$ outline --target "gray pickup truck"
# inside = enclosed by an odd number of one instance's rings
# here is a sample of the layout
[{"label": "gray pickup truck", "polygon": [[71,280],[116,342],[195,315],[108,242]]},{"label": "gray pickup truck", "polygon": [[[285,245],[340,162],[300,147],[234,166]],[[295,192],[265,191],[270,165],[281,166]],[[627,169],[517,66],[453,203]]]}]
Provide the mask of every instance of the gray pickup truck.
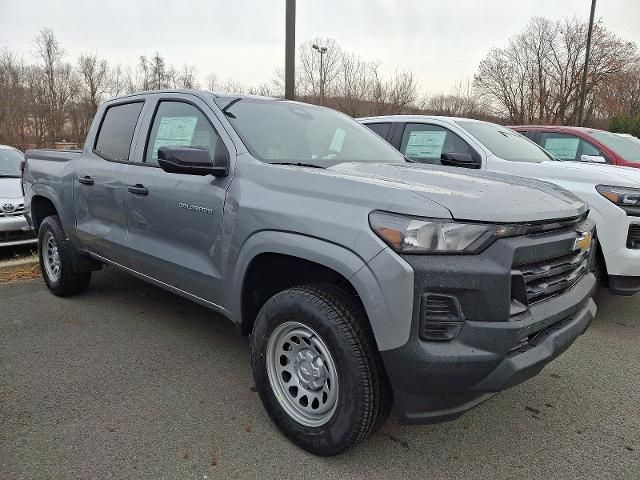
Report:
[{"label": "gray pickup truck", "polygon": [[109,100],[98,110],[82,152],[28,150],[23,179],[27,219],[38,233],[41,267],[46,284],[55,295],[68,296],[87,289],[92,272],[108,264],[208,307],[234,321],[240,334],[251,335],[251,361],[257,390],[270,417],[291,441],[320,456],[340,454],[365,438],[384,422],[393,407],[403,421],[423,423],[452,419],[504,389],[532,377],[587,329],[594,315],[593,226],[587,218],[587,206],[569,192],[546,183],[489,173],[464,171],[411,163],[373,132],[344,115],[326,108],[281,100],[193,91],[158,91]]}]

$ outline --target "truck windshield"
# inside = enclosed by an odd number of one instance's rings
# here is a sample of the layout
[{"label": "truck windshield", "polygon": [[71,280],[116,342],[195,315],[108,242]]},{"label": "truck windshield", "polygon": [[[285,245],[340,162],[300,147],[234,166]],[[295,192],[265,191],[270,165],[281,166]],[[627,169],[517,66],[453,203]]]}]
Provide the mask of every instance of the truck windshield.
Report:
[{"label": "truck windshield", "polygon": [[511,161],[539,163],[545,161],[554,160],[544,150],[518,133],[508,128],[491,123],[475,121],[457,121],[458,125],[474,137],[498,158]]},{"label": "truck windshield", "polygon": [[345,162],[406,163],[405,158],[389,144],[367,128],[345,115],[329,109],[306,104],[279,100],[265,99],[224,97],[215,99],[216,104],[221,108],[253,156],[268,163],[294,163],[322,167],[326,167]]},{"label": "truck windshield", "polygon": [[13,177],[20,178],[21,174],[20,165],[24,158],[22,153],[14,149],[0,148],[0,177]]},{"label": "truck windshield", "polygon": [[635,142],[629,138],[602,131],[595,131],[590,133],[594,138],[607,147],[612,150],[626,161],[633,162],[640,162],[640,143]]}]

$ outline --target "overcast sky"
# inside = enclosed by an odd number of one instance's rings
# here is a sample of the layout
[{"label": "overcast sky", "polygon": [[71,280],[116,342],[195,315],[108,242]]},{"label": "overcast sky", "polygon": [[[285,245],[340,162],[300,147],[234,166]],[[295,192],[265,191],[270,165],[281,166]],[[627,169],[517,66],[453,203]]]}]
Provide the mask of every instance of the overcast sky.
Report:
[{"label": "overcast sky", "polygon": [[[0,45],[22,53],[26,61],[32,60],[33,38],[41,28],[51,27],[73,62],[82,51],[92,51],[111,62],[134,65],[141,54],[151,55],[157,50],[177,67],[185,63],[196,65],[200,79],[214,71],[220,79],[233,78],[248,84],[267,82],[273,77],[275,67],[284,64],[284,24],[285,0],[64,0],[0,0]],[[357,53],[368,60],[379,60],[384,71],[391,72],[397,69],[412,69],[417,75],[422,89],[434,93],[447,91],[457,82],[471,77],[490,47],[504,45],[508,37],[518,32],[536,15],[556,19],[572,16],[588,19],[591,0],[297,0],[296,45],[319,36],[333,38],[346,50]],[[599,0],[596,13],[607,27],[620,37],[640,44],[640,0]]]}]

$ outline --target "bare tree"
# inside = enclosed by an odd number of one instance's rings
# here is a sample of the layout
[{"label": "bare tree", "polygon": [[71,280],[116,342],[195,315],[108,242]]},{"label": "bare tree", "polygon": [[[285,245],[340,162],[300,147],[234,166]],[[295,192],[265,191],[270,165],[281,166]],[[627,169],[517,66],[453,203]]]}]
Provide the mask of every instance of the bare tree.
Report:
[{"label": "bare tree", "polygon": [[77,85],[71,65],[63,62],[64,50],[60,45],[51,29],[42,29],[34,41],[36,49],[35,56],[44,75],[44,81],[48,111],[48,122],[47,129],[48,139],[50,143],[61,140],[65,119],[65,109],[77,91]]},{"label": "bare tree", "polygon": [[[579,101],[581,73],[584,66],[584,53],[586,46],[586,24],[574,19],[553,22],[542,18],[535,18],[521,33],[510,39],[506,48],[493,48],[481,63],[475,78],[475,86],[495,109],[497,113],[506,116],[511,123],[551,123],[572,124],[576,120]],[[591,55],[587,80],[587,122],[595,113],[598,92],[611,80],[637,62],[637,48],[635,44],[622,41],[606,29],[601,21],[594,26]]]},{"label": "bare tree", "polygon": [[87,104],[90,108],[89,113],[93,117],[108,90],[110,85],[109,67],[105,60],[99,60],[95,54],[84,54],[79,57],[78,64],[78,69],[80,74],[82,87],[81,100]]}]

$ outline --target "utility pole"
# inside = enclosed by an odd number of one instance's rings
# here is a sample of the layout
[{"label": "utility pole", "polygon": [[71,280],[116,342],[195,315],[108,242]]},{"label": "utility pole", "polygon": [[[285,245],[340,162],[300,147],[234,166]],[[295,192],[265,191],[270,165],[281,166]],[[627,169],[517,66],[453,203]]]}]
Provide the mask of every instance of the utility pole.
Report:
[{"label": "utility pole", "polygon": [[294,100],[295,90],[295,22],[296,0],[286,0],[286,27],[285,50],[285,99]]},{"label": "utility pole", "polygon": [[327,47],[321,47],[313,43],[312,48],[319,52],[320,56],[320,104],[323,105],[324,103],[324,96],[325,92],[324,91],[326,76],[324,71],[323,62],[323,56],[327,51]]},{"label": "utility pole", "polygon": [[578,115],[577,126],[582,126],[584,118],[584,109],[586,98],[586,87],[591,45],[595,11],[596,4],[596,0],[592,0],[591,6],[590,17],[587,39],[586,47],[585,60],[581,88],[581,95]]}]

